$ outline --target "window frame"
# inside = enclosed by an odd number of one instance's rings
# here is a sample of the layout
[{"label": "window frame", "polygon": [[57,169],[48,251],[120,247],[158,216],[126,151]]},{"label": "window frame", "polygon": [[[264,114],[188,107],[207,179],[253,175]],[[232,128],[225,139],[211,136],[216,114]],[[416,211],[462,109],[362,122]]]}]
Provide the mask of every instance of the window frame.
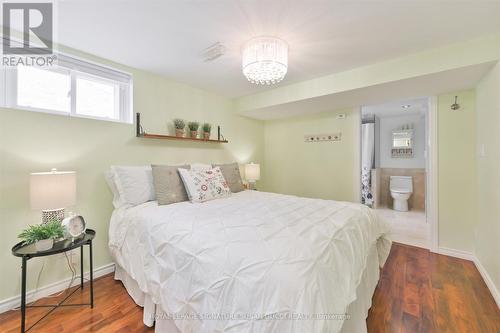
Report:
[{"label": "window frame", "polygon": [[[38,112],[54,114],[56,115],[69,116],[71,115],[71,103],[70,105],[70,109],[68,112],[51,109],[39,108],[30,106],[20,105],[17,103],[18,97],[17,85],[18,81],[18,68],[17,67],[13,68],[9,68],[6,72],[5,99],[5,106],[9,108]],[[48,71],[70,75],[70,71],[60,68],[43,68]],[[67,94],[71,93],[71,84],[69,93]]]},{"label": "window frame", "polygon": [[[133,124],[133,75],[117,69],[84,59],[60,53],[57,54],[58,62],[54,67],[44,67],[39,69],[62,73],[69,75],[70,81],[70,90],[67,92],[70,97],[70,107],[68,112],[20,105],[17,104],[18,96],[17,89],[18,67],[0,67],[0,91],[3,92],[0,96],[0,106],[14,109],[72,117],[122,123],[127,124]],[[115,113],[116,118],[93,116],[76,113],[76,100],[78,92],[76,90],[76,83],[77,77],[97,82],[117,84],[118,88],[118,98],[114,101],[118,103]]]},{"label": "window frame", "polygon": [[118,108],[115,104],[115,111],[114,109],[115,117],[122,119],[122,111],[121,109],[125,102],[126,103],[124,94],[126,94],[126,90],[121,84],[117,84],[115,81],[90,74],[86,73],[73,71],[71,74],[71,93],[76,94],[71,99],[71,114],[78,117],[95,119],[106,120],[116,120],[118,119],[105,117],[93,116],[77,113],[76,106],[78,95],[78,90],[76,89],[77,79],[81,78],[85,80],[92,81],[99,83],[109,84],[110,83],[118,86],[118,99],[115,94],[115,103],[118,103]]}]

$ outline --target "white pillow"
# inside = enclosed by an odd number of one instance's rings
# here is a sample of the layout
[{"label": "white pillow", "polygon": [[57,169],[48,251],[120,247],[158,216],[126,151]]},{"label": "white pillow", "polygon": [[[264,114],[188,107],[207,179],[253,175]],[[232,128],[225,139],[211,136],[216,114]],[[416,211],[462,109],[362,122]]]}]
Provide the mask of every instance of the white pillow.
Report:
[{"label": "white pillow", "polygon": [[212,169],[212,165],[210,164],[196,163],[192,163],[194,164],[190,164],[190,169],[196,171],[202,171]]},{"label": "white pillow", "polygon": [[113,205],[116,209],[126,204],[121,198],[117,188],[116,185],[114,178],[114,172],[111,170],[107,170],[109,171],[106,171],[104,176],[107,183],[113,195]]},{"label": "white pillow", "polygon": [[231,195],[231,191],[221,172],[220,167],[215,167],[217,168],[199,171],[179,168],[178,171],[184,184],[186,191],[191,202],[203,202],[219,198],[223,198]]},{"label": "white pillow", "polygon": [[112,166],[111,170],[113,173],[113,177],[121,202],[133,205],[138,205],[150,201],[155,200],[155,193],[151,166]]}]

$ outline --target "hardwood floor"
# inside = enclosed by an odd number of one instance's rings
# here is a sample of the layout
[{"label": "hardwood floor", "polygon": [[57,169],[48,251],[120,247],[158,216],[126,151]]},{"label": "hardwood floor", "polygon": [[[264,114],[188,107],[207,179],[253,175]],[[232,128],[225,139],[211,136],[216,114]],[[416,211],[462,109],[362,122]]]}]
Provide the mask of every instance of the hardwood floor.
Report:
[{"label": "hardwood floor", "polygon": [[[435,332],[500,333],[500,312],[479,273],[472,262],[431,253],[427,250],[399,244],[394,244],[387,262],[382,272],[381,278],[373,299],[373,304],[367,320],[368,332],[422,332],[426,333]],[[61,308],[56,310],[29,332],[72,332],[154,332],[154,328],[145,327],[142,322],[142,309],[136,305],[128,295],[120,282],[113,280],[112,275],[108,275],[95,281],[95,308],[71,307]],[[0,332],[4,333],[19,332],[19,311],[11,311],[0,315]],[[28,309],[28,325],[40,318],[47,309]],[[86,302],[88,298],[88,286],[82,292],[78,291],[69,300],[74,303]],[[49,304],[55,302],[57,298],[39,300],[36,304]]]},{"label": "hardwood floor", "polygon": [[464,260],[436,254],[424,249],[395,243],[382,272],[381,277],[373,298],[373,302],[367,321],[369,332],[423,332],[427,333],[462,332],[500,333],[500,311],[481,276],[472,262]]},{"label": "hardwood floor", "polygon": [[[154,332],[154,328],[149,328],[144,325],[142,319],[142,308],[136,305],[127,293],[121,282],[114,280],[112,274],[94,280],[94,298],[95,306],[93,310],[88,307],[65,307],[57,309],[28,332],[39,333],[58,333],[63,332],[67,333],[86,332],[114,332],[118,333],[139,332]],[[20,311],[10,311],[0,315],[0,333],[20,333]],[[51,308],[28,308],[27,313],[27,327],[29,327]],[[87,282],[83,291],[77,291],[66,303],[87,303],[89,299],[89,287]],[[65,296],[54,298],[39,299],[35,304],[53,304]]]}]

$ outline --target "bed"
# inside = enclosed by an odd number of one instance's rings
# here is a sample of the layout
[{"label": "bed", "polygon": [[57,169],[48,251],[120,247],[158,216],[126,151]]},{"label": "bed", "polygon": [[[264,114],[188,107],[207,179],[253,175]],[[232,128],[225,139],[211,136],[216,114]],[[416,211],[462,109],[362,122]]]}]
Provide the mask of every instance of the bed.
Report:
[{"label": "bed", "polygon": [[359,204],[307,198],[255,191],[242,191],[229,197],[196,204],[183,202],[162,206],[153,201],[134,206],[120,207],[113,212],[109,232],[109,248],[116,264],[115,278],[122,281],[127,291],[137,304],[144,307],[144,325],[155,326],[155,333],[191,332],[366,332],[366,317],[379,276],[379,271],[388,256],[391,245],[388,226],[373,210]]}]

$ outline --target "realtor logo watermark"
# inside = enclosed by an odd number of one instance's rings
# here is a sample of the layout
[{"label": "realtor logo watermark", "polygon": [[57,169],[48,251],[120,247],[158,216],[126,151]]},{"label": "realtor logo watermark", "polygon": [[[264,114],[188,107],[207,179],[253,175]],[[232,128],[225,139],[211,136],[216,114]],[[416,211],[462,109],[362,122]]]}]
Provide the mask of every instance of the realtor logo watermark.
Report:
[{"label": "realtor logo watermark", "polygon": [[54,4],[51,2],[2,2],[2,54],[2,66],[15,66],[19,65],[32,66],[50,66],[54,64],[56,57],[53,53],[54,21]]}]

